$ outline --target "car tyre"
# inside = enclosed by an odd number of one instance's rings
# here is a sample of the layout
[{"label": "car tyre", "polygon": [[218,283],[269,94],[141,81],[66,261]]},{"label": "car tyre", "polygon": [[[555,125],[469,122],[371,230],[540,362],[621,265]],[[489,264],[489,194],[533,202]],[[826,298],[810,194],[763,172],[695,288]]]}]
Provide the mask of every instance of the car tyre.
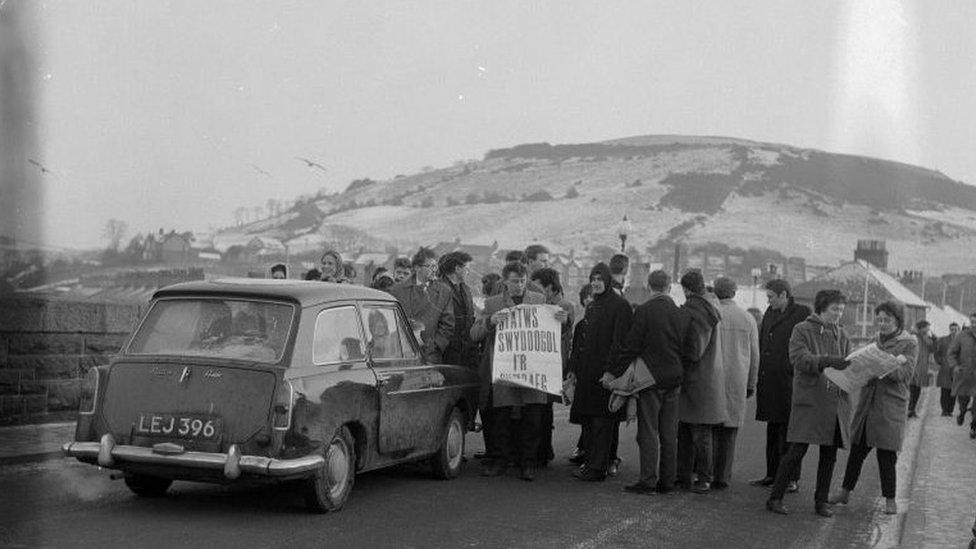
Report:
[{"label": "car tyre", "polygon": [[334,512],[340,510],[348,499],[354,485],[356,460],[354,440],[348,428],[344,426],[337,431],[324,451],[325,462],[320,470],[316,471],[315,477],[307,481],[305,500],[309,510],[318,513]]},{"label": "car tyre", "polygon": [[463,414],[458,408],[454,408],[446,421],[441,437],[441,444],[437,451],[430,459],[432,473],[435,478],[446,480],[456,478],[459,474],[463,460],[465,437],[465,422]]},{"label": "car tyre", "polygon": [[124,481],[127,487],[136,495],[142,497],[159,497],[164,496],[174,480],[163,478],[138,474],[125,474]]}]

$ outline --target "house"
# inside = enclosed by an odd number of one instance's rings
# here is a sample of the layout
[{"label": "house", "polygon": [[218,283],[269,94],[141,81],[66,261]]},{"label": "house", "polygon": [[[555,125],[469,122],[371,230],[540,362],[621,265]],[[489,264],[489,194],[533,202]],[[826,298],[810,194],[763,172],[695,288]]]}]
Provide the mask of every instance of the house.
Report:
[{"label": "house", "polygon": [[814,279],[793,287],[796,301],[812,308],[816,293],[823,289],[839,289],[847,296],[847,304],[842,321],[852,339],[866,340],[874,337],[877,332],[874,322],[874,308],[883,301],[893,300],[901,302],[905,308],[905,327],[909,328],[919,321],[926,319],[926,311],[931,306],[891,275],[863,260],[857,260],[842,265]]},{"label": "house", "polygon": [[160,246],[160,257],[163,263],[169,264],[184,265],[196,259],[196,254],[192,246],[193,240],[193,236],[191,232],[178,233],[173,231],[163,236]]}]

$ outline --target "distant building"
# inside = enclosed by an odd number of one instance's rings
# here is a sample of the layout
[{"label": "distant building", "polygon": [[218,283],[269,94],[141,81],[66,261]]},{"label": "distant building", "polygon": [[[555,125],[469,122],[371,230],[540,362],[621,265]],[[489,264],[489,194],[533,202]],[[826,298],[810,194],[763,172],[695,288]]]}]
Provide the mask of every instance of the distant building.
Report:
[{"label": "distant building", "polygon": [[192,247],[193,234],[188,232],[180,233],[172,231],[163,237],[160,247],[160,257],[163,263],[174,265],[184,265],[195,260],[196,258],[195,252]]},{"label": "distant building", "polygon": [[886,244],[884,240],[858,240],[854,256],[855,261],[865,261],[883,271],[887,271],[888,265],[888,253],[886,249]]}]

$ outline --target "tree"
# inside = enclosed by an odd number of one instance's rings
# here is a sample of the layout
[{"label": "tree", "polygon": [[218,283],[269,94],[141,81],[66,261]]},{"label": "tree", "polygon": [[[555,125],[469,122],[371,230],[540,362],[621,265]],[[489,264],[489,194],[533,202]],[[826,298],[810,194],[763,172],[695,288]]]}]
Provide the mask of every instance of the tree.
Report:
[{"label": "tree", "polygon": [[144,238],[141,234],[137,234],[131,239],[126,248],[124,254],[127,260],[134,262],[141,262],[143,259],[143,254],[145,246],[144,243]]},{"label": "tree", "polygon": [[579,196],[579,192],[577,190],[574,186],[570,186],[565,194],[565,198],[567,199],[571,199],[575,198]]},{"label": "tree", "polygon": [[128,229],[127,223],[118,219],[112,218],[107,221],[104,229],[103,236],[109,243],[108,249],[114,252],[118,252],[120,244]]}]

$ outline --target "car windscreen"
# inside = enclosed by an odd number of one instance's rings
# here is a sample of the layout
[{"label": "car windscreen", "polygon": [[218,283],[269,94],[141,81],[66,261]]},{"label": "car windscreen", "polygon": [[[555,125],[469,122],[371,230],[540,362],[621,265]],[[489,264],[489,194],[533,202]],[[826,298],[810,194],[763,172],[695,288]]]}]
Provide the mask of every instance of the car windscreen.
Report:
[{"label": "car windscreen", "polygon": [[238,359],[269,363],[278,362],[281,358],[291,329],[294,307],[289,304],[255,300],[208,298],[167,298],[155,302],[127,348],[130,354],[192,356]]}]

